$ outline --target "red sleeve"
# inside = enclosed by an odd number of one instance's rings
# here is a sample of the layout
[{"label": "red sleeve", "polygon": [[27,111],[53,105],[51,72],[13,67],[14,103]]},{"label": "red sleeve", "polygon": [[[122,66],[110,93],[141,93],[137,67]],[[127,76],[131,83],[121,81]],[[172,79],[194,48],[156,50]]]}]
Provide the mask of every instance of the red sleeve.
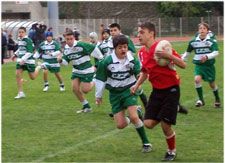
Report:
[{"label": "red sleeve", "polygon": [[181,58],[181,56],[178,52],[173,49],[172,50],[172,54],[175,56],[179,58]]}]

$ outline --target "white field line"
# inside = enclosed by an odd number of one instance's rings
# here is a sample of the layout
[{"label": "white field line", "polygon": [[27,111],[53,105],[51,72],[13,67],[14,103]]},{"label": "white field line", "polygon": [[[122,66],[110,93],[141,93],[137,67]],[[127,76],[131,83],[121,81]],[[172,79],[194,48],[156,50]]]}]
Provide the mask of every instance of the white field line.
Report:
[{"label": "white field line", "polygon": [[[69,152],[81,146],[95,142],[99,140],[101,140],[110,136],[117,134],[117,133],[121,131],[119,129],[115,129],[111,131],[106,133],[106,134],[99,136],[96,137],[92,139],[85,141],[79,143],[74,146],[69,147],[55,153],[52,153],[51,155],[51,153],[45,156],[41,157],[38,159],[34,161],[31,162],[41,162],[48,158],[52,158],[59,155],[68,153]],[[128,125],[127,127],[129,127]]]},{"label": "white field line", "polygon": [[[74,146],[69,147],[55,153],[51,153],[49,154],[39,158],[40,159],[38,159],[31,162],[42,162],[46,159],[48,158],[52,158],[62,154],[65,154],[81,146],[95,142],[99,140],[101,140],[111,136],[114,135],[120,131],[119,129],[115,129],[103,135],[95,137],[95,138],[82,142],[79,143]],[[195,99],[191,99],[191,100],[186,101],[181,105],[186,105],[192,103],[194,104],[195,100],[194,102]],[[213,96],[213,92],[209,92],[211,93],[204,94],[204,97]],[[219,92],[221,92],[220,90],[222,89],[219,89]],[[130,125],[128,126],[126,127],[128,127],[132,126]]]}]

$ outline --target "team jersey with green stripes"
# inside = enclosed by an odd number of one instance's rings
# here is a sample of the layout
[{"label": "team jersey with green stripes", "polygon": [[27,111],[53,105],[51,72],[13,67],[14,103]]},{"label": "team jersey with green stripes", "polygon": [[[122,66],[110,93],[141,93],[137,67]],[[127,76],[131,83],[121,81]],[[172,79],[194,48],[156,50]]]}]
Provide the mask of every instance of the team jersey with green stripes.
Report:
[{"label": "team jersey with green stripes", "polygon": [[52,66],[50,67],[60,67],[60,66],[57,60],[57,56],[51,54],[57,51],[60,51],[60,46],[56,41],[52,40],[50,43],[46,41],[42,42],[39,46],[37,50],[42,56],[43,61],[48,63]]},{"label": "team jersey with green stripes", "polygon": [[125,90],[135,84],[136,80],[136,76],[139,74],[141,69],[140,62],[135,58],[133,56],[129,51],[126,58],[122,61],[118,59],[115,53],[113,53],[102,60],[100,63],[96,73],[96,82],[100,81],[105,83],[106,84],[105,88],[109,90],[111,92],[120,92]]},{"label": "team jersey with green stripes", "polygon": [[18,49],[15,53],[18,58],[26,58],[25,61],[25,63],[32,64],[36,63],[35,62],[34,57],[33,59],[34,46],[32,40],[26,36],[25,37],[21,39],[22,38],[18,38]]},{"label": "team jersey with green stripes", "polygon": [[67,63],[71,62],[73,67],[73,73],[81,74],[83,75],[87,74],[94,73],[94,68],[91,63],[91,60],[90,55],[98,59],[102,59],[103,57],[99,49],[94,45],[87,43],[79,41],[80,42],[75,41],[73,46],[71,47],[70,48],[67,44],[65,47],[65,49],[63,55],[63,61],[64,59]]},{"label": "team jersey with green stripes", "polygon": [[98,45],[98,46],[104,57],[106,57],[108,54],[110,49],[108,45],[109,39],[106,39],[102,41],[103,42]]},{"label": "team jersey with green stripes", "polygon": [[193,62],[194,64],[211,65],[215,63],[215,59],[208,59],[206,62],[202,63],[200,61],[202,56],[206,55],[215,51],[218,51],[218,46],[216,41],[211,39],[207,34],[207,37],[203,40],[202,40],[198,37],[197,37],[190,41],[187,50],[187,52],[192,52],[194,50],[195,55],[193,59]]}]

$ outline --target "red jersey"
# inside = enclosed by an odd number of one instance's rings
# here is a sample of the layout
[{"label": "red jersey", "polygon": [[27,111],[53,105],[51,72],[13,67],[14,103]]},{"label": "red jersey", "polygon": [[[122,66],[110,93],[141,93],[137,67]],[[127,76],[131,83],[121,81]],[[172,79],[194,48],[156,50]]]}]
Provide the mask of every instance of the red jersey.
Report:
[{"label": "red jersey", "polygon": [[[169,65],[165,66],[159,66],[156,62],[154,58],[155,49],[158,42],[155,42],[150,48],[150,50],[147,50],[146,47],[142,47],[138,52],[139,58],[142,64],[142,70],[143,72],[148,74],[148,78],[154,88],[159,89],[163,89],[168,88],[172,86],[179,85],[180,83],[180,78],[176,71],[172,67],[175,65],[171,62],[169,67]],[[172,55],[174,55],[180,58],[180,56],[174,49]]]}]

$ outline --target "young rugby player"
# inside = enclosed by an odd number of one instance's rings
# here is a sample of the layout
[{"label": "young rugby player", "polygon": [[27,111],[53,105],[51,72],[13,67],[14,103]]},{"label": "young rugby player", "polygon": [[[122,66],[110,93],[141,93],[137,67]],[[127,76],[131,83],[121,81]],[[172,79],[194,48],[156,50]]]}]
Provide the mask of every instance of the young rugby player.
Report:
[{"label": "young rugby player", "polygon": [[[130,122],[133,123],[142,141],[143,145],[142,152],[149,152],[153,149],[147,138],[144,128],[143,123],[139,117],[137,111],[137,95],[132,95],[130,91],[130,87],[135,84],[137,75],[140,73],[140,62],[130,53],[128,53],[128,40],[126,36],[122,35],[118,35],[113,38],[113,46],[115,50],[112,54],[108,56],[101,61],[97,70],[96,77],[96,103],[101,105],[102,101],[102,97],[103,91],[105,87],[109,90],[110,101],[112,108],[112,112],[114,115],[114,119],[118,128],[121,129],[125,128]],[[128,110],[129,118],[125,116],[125,111]]]},{"label": "young rugby player", "polygon": [[[142,72],[138,80],[135,85],[131,89],[132,93],[135,93],[140,85],[148,78],[152,85],[153,89],[149,99],[144,119],[144,123],[146,127],[151,129],[160,124],[164,134],[166,138],[168,149],[162,161],[170,161],[175,160],[176,154],[175,132],[171,126],[176,124],[177,109],[179,102],[180,95],[180,91],[179,87],[180,79],[176,71],[168,66],[159,66],[154,58],[155,49],[158,43],[155,41],[155,37],[156,33],[154,23],[146,22],[139,25],[138,30],[138,37],[140,42],[143,46],[139,52],[139,57],[142,64]],[[168,59],[172,61],[176,65],[182,68],[185,68],[185,64],[177,53],[173,49],[173,54],[171,55],[164,51],[156,53],[159,57]]]},{"label": "young rugby player", "polygon": [[28,71],[28,72],[30,79],[34,80],[38,75],[39,71],[42,68],[39,66],[35,67],[35,61],[33,57],[34,47],[32,40],[26,35],[26,28],[24,27],[19,27],[18,32],[18,49],[13,56],[12,59],[13,61],[16,57],[17,58],[16,71],[16,78],[18,90],[18,93],[15,99],[20,99],[25,97],[25,93],[23,91],[23,79],[22,77],[23,71]]},{"label": "young rugby player", "polygon": [[48,71],[51,71],[49,72],[54,73],[59,82],[59,85],[60,91],[65,91],[64,83],[63,82],[60,72],[60,65],[57,60],[57,56],[60,55],[60,46],[57,42],[53,40],[53,33],[49,31],[45,33],[46,41],[42,42],[39,46],[34,56],[36,58],[42,57],[40,58],[44,61],[42,65],[44,73],[43,80],[44,78],[44,86],[43,90],[44,92],[48,91],[49,87],[48,76]]},{"label": "young rugby player", "polygon": [[66,44],[65,49],[63,55],[58,57],[58,62],[63,64],[64,65],[68,65],[69,62],[71,62],[73,67],[72,78],[71,76],[72,82],[72,86],[73,92],[83,106],[81,110],[77,111],[77,113],[80,113],[85,112],[83,113],[89,112],[92,110],[90,105],[86,98],[85,100],[84,94],[90,92],[94,84],[92,81],[93,79],[94,72],[94,68],[91,63],[91,59],[90,56],[91,54],[94,58],[101,59],[103,58],[103,56],[99,49],[95,46],[81,41],[77,42],[72,31],[68,31],[65,35]]},{"label": "young rugby player", "polygon": [[209,31],[209,25],[206,23],[201,23],[198,25],[198,29],[199,35],[195,38],[189,42],[188,47],[185,53],[183,54],[182,59],[185,61],[194,49],[195,55],[193,59],[193,63],[195,64],[195,86],[198,96],[199,99],[197,100],[195,105],[196,107],[200,107],[205,105],[205,102],[203,97],[202,80],[203,80],[209,83],[209,85],[211,88],[215,97],[215,100],[214,105],[216,108],[220,107],[220,100],[218,91],[218,87],[215,82],[215,78],[216,74],[215,69],[214,63],[215,65],[215,57],[219,54],[218,50],[218,46],[216,40],[214,39],[215,37],[210,38]]}]

